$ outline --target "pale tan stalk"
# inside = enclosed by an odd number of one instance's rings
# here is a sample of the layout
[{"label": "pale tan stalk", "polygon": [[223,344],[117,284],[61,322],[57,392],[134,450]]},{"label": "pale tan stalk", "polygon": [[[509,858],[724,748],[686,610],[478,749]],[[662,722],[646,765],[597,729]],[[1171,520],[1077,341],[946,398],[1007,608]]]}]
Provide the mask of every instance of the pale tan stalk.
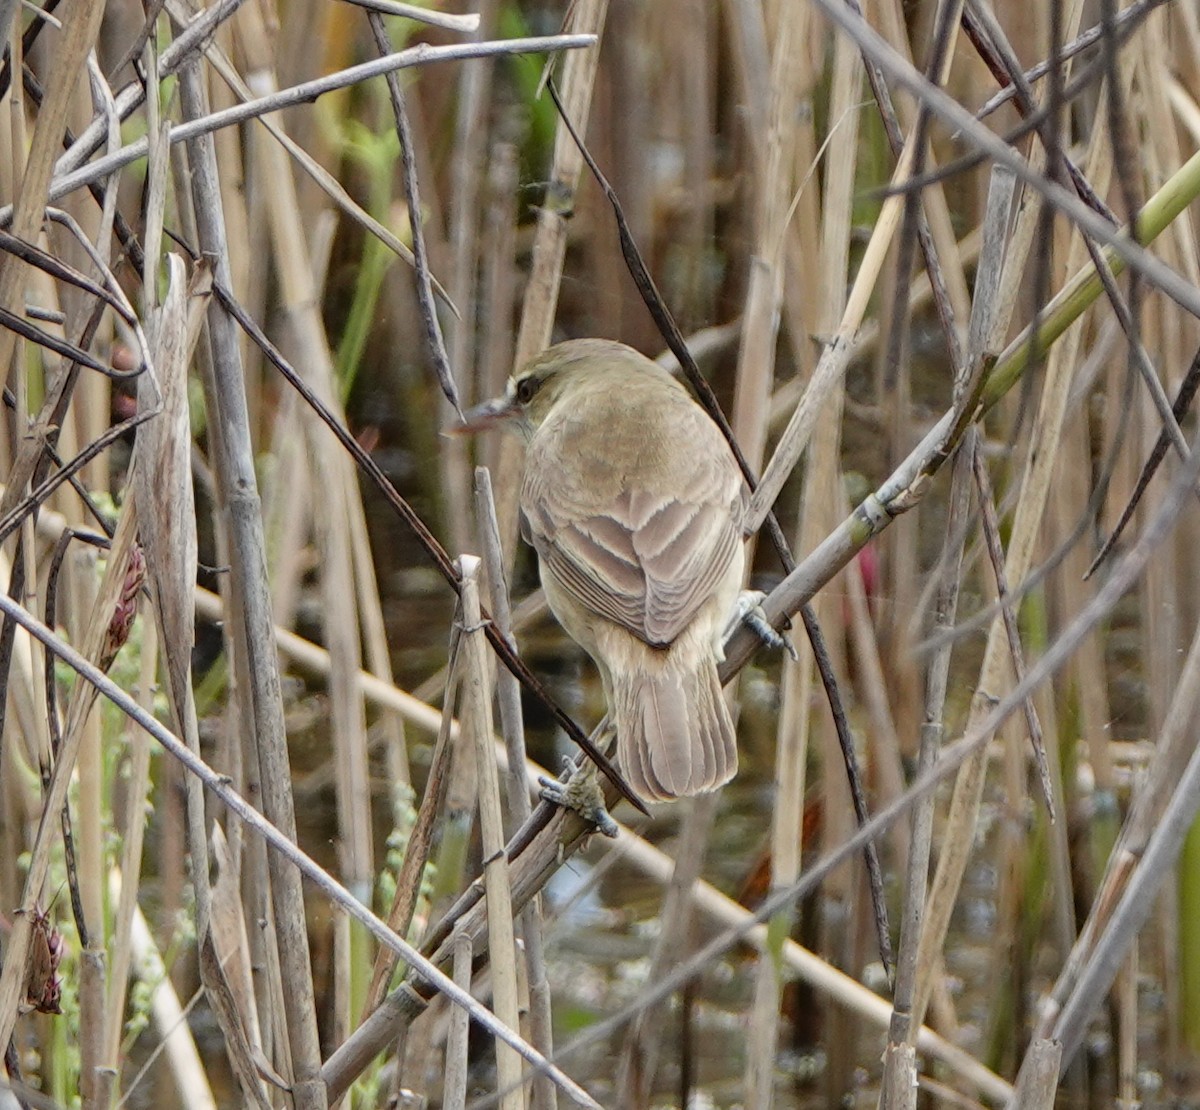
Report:
[{"label": "pale tan stalk", "polygon": [[[513,143],[497,142],[493,147],[488,169],[486,221],[483,230],[484,241],[481,247],[483,271],[479,311],[479,327],[490,339],[479,354],[477,378],[482,397],[494,397],[502,394],[505,380],[513,368],[514,340],[512,318],[516,294],[517,274],[514,260],[517,252],[516,206],[514,200],[519,178],[518,153]],[[491,472],[496,470],[502,445],[499,437],[492,437],[482,445],[482,458]]]},{"label": "pale tan stalk", "polygon": [[1060,1060],[1062,1055],[1062,1046],[1053,1040],[1038,1039],[1031,1044],[1029,1057],[1030,1065],[1008,1104],[1014,1110],[1053,1110],[1058,1089]]},{"label": "pale tan stalk", "polygon": [[[506,668],[495,667],[495,680],[507,761],[506,792],[508,807],[507,833],[510,837],[528,820],[531,810],[528,782],[525,773],[527,762],[520,687],[515,677]],[[534,896],[520,913],[520,928],[524,954],[523,968],[528,984],[529,1039],[535,1048],[549,1058],[553,1053],[553,1029],[550,986],[547,975],[544,947],[541,899]],[[497,629],[513,643],[511,614],[504,571],[504,557],[495,511],[489,472],[480,466],[475,472],[476,514],[488,583],[490,610]],[[533,1110],[555,1110],[557,1103],[556,1088],[545,1076],[533,1079],[531,1103]]]},{"label": "pale tan stalk", "polygon": [[[1108,798],[1115,797],[1116,783],[1113,760],[1107,736],[1111,714],[1108,684],[1095,679],[1104,672],[1104,640],[1098,631],[1085,639],[1069,664],[1079,709],[1081,736],[1087,746],[1087,756],[1094,778],[1095,789]],[[1090,553],[1078,543],[1067,556],[1058,579],[1062,610],[1067,613],[1079,612],[1094,593],[1095,586],[1084,582],[1084,576],[1090,561]],[[1062,501],[1064,506],[1078,506],[1087,503],[1089,482],[1086,461],[1087,443],[1068,436],[1063,444]],[[1111,369],[1108,396],[1119,397],[1122,387],[1116,379],[1119,372],[1118,359],[1107,359]],[[1061,523],[1053,537],[1059,544],[1067,539]]]},{"label": "pale tan stalk", "polygon": [[[792,192],[796,130],[795,103],[807,73],[801,49],[811,19],[806,5],[782,5],[774,32],[767,128],[763,142],[766,154],[754,199],[755,249],[750,261],[749,284],[745,303],[731,424],[752,471],[760,470],[765,447],[768,423],[766,409],[774,376],[776,345],[783,294],[784,267],[783,246]],[[845,105],[839,99],[831,112],[835,118]]]},{"label": "pale tan stalk", "polygon": [[[465,1107],[469,1066],[468,1049],[469,1015],[465,1010],[455,1007],[451,1009],[446,1047],[446,1074],[442,1105],[447,1110],[461,1110]],[[453,979],[462,989],[470,991],[472,975],[473,946],[471,937],[465,933],[458,933],[454,941]]]},{"label": "pale tan stalk", "polygon": [[312,552],[308,542],[315,528],[313,516],[318,499],[314,495],[312,466],[309,453],[309,444],[300,410],[304,403],[293,395],[282,398],[272,432],[271,469],[264,475],[264,528],[268,545],[272,590],[272,612],[274,623],[288,629],[294,626],[305,574],[310,568]]},{"label": "pale tan stalk", "polygon": [[[515,939],[498,776],[492,749],[491,683],[489,677],[489,654],[483,635],[478,584],[480,561],[471,555],[461,557],[464,684],[464,725],[472,738],[479,776],[479,815],[488,909],[488,942],[495,1016],[515,1031],[519,1029],[519,1000],[517,983]],[[496,1042],[497,1083],[502,1092],[500,1110],[524,1110],[525,1100],[521,1086],[521,1060],[509,1046]]]},{"label": "pale tan stalk", "polygon": [[[810,20],[808,8],[798,4],[777,7],[766,97],[754,118],[763,125],[754,135],[760,179],[753,198],[755,245],[751,260],[740,342],[732,423],[734,433],[753,472],[761,469],[768,427],[767,408],[774,372],[785,272],[784,244],[787,240],[798,125],[794,105],[805,81],[813,82],[800,47]],[[771,885],[786,885],[798,874],[809,727],[808,707],[811,690],[811,659],[805,644],[800,663],[784,660],[784,684],[777,741],[774,780],[776,797],[771,826]],[[763,1110],[773,1105],[782,978],[776,953],[767,953],[757,962],[754,994],[748,1030],[744,1081],[746,1106]],[[741,20],[747,23],[745,50],[760,44],[768,35],[758,33],[757,15],[743,11]],[[795,913],[782,913],[775,925],[780,939],[788,933]],[[830,115],[836,118],[844,107],[844,97],[836,96]],[[841,89],[848,77],[845,53],[840,54]],[[755,68],[751,58],[744,59],[744,70]]]},{"label": "pale tan stalk", "polygon": [[[875,788],[883,801],[897,797],[904,790],[904,771],[901,762],[902,745],[888,699],[888,682],[877,633],[859,566],[855,563],[841,576],[849,609],[849,637],[854,660],[860,677],[856,685],[856,693],[863,703],[869,723],[868,741]],[[910,830],[907,824],[898,821],[890,835],[894,864],[898,866],[909,857]]]},{"label": "pale tan stalk", "polygon": [[1115,990],[1118,1013],[1118,1044],[1117,1059],[1118,1081],[1118,1106],[1133,1108],[1140,1103],[1140,1095],[1137,1079],[1138,1073],[1138,1040],[1140,1023],[1138,1017],[1138,970],[1139,964],[1138,945],[1135,941],[1118,976]]},{"label": "pale tan stalk", "polygon": [[[844,279],[848,272],[851,202],[854,191],[862,62],[858,51],[847,39],[835,41],[830,113],[838,138],[826,151],[820,252],[814,265],[827,277],[822,286],[818,322],[820,334],[833,327],[844,308]],[[784,661],[784,692],[777,737],[775,778],[777,793],[771,832],[771,889],[780,889],[793,883],[800,873],[813,674],[812,654],[806,644],[799,647],[800,662]],[[841,503],[839,452],[843,392],[837,385],[827,396],[825,418],[813,446],[801,496],[796,549],[809,551],[833,521],[833,506]],[[779,1021],[779,998],[783,984],[778,953],[759,962],[746,1072],[747,1105],[764,1108],[771,1106]],[[840,814],[851,820],[845,784],[835,741],[822,751],[825,833],[835,843],[841,830]],[[781,74],[772,80],[772,120],[794,98]],[[764,425],[753,440],[759,450],[751,465],[760,466],[765,439],[767,396],[763,393],[752,415]],[[781,914],[773,926],[781,937],[788,933],[795,914],[791,911]],[[784,240],[783,227],[772,228],[775,243]],[[818,620],[823,623],[830,606],[817,607]],[[787,20],[791,6],[783,7],[780,20]],[[752,298],[742,333],[751,321]],[[791,31],[800,36],[803,28],[797,21]],[[827,889],[827,895],[837,898],[836,889]],[[742,428],[735,424],[743,445]]]},{"label": "pale tan stalk", "polygon": [[[321,500],[321,511],[313,514],[321,557],[321,594],[325,613],[324,636],[335,664],[331,677],[332,728],[338,769],[338,804],[343,873],[350,887],[368,902],[371,878],[374,873],[364,710],[353,679],[362,663],[353,563],[349,544],[352,518],[363,513],[352,462],[306,407],[301,418],[316,490],[337,491]],[[271,196],[267,209],[271,231],[271,246],[289,324],[295,333],[296,368],[329,408],[341,417],[330,350],[316,297],[312,265],[291,166],[283,146],[260,137],[252,147],[263,182],[270,182]],[[244,45],[251,55],[246,84],[258,95],[269,95],[278,88],[265,33],[253,7],[245,7],[238,15]],[[274,120],[276,127],[283,131],[282,120]]]}]

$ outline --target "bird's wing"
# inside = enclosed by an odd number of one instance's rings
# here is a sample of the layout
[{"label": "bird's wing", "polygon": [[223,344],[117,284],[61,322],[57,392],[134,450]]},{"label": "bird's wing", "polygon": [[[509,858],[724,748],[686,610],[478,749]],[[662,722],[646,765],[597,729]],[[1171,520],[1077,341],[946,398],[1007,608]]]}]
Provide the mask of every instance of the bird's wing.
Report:
[{"label": "bird's wing", "polygon": [[687,464],[676,467],[669,495],[631,479],[610,497],[597,497],[585,466],[578,489],[564,479],[565,470],[550,457],[531,459],[522,496],[523,530],[549,572],[590,611],[625,628],[644,641],[660,647],[670,643],[685,628],[725,575],[740,543],[744,496],[740,475],[717,431],[697,408],[696,428],[704,443],[687,436],[679,437],[688,452]]}]

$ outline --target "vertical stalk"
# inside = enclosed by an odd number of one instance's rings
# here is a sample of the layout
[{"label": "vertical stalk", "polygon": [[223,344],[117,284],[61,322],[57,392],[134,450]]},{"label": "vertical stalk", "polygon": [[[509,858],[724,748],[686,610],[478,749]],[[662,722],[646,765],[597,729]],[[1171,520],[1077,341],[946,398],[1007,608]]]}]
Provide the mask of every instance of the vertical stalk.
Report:
[{"label": "vertical stalk", "polygon": [[[497,668],[497,697],[508,765],[506,779],[510,835],[524,824],[531,812],[520,688],[515,676],[505,668]],[[546,969],[542,930],[541,898],[535,895],[520,913],[520,928],[524,949],[529,995],[530,1043],[548,1058],[553,1055],[553,1034],[550,992]],[[480,466],[476,471],[476,513],[489,586],[492,618],[498,630],[515,646],[511,633],[511,616],[503,562],[503,554],[493,501],[489,470]],[[545,1076],[538,1076],[532,1083],[532,1110],[555,1110],[557,1103],[557,1087]]]},{"label": "vertical stalk", "polygon": [[[498,1018],[514,1030],[519,1030],[519,1008],[512,903],[500,800],[499,778],[492,746],[491,690],[488,651],[483,632],[478,580],[481,564],[477,557],[463,555],[460,560],[462,579],[462,616],[464,623],[464,690],[463,715],[464,727],[472,738],[479,777],[478,794],[487,909],[488,944],[492,974],[493,1008]],[[520,1057],[507,1045],[496,1042],[497,1084],[503,1093],[499,1104],[502,1110],[524,1110]]]},{"label": "vertical stalk", "polygon": [[[232,608],[236,671],[241,688],[242,728],[260,769],[263,814],[294,841],[296,830],[277,656],[275,652],[260,503],[250,437],[239,339],[235,323],[215,298],[208,309],[207,324],[213,356],[210,418],[221,424],[221,454],[216,461],[230,537]],[[327,1096],[319,1075],[321,1065],[301,878],[296,868],[269,852],[268,864],[293,1074],[293,1094],[297,1110],[324,1110]],[[228,286],[230,273],[215,151],[210,135],[190,141],[192,195],[200,249],[211,262],[216,280]],[[184,118],[197,119],[207,111],[198,62],[191,63],[180,72],[180,89]]]}]

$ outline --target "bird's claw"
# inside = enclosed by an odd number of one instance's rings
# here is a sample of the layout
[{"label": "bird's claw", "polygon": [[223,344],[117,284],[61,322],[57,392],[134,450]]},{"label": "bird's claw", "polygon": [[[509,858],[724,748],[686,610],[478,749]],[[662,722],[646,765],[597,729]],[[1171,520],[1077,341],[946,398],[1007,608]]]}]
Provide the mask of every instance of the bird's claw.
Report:
[{"label": "bird's claw", "polygon": [[794,662],[799,660],[798,654],[790,638],[784,633],[778,632],[767,619],[762,603],[766,596],[765,592],[754,590],[745,590],[739,594],[734,611],[726,630],[726,638],[732,635],[739,625],[744,624],[752,630],[768,647],[784,649]]},{"label": "bird's claw", "polygon": [[577,770],[570,759],[565,759],[565,778],[558,780],[539,775],[540,796],[548,802],[573,811],[607,837],[615,839],[618,835],[619,827],[606,809],[603,792],[597,778],[595,766],[589,761]]}]

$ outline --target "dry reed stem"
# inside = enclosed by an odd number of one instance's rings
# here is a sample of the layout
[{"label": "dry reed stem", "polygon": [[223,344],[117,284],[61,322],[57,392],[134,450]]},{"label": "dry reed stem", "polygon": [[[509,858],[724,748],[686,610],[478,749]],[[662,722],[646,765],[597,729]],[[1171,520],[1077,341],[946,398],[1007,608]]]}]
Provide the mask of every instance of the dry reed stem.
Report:
[{"label": "dry reed stem", "polygon": [[[1018,682],[1025,674],[1024,652],[1004,568],[1004,557],[994,494],[977,440],[972,457],[984,540],[992,568],[1012,674]],[[1051,822],[1055,819],[1056,808],[1050,769],[1047,763],[1043,730],[1033,700],[1028,698],[1023,707],[1026,728],[1042,789],[1042,798]]]},{"label": "dry reed stem", "polygon": [[[528,820],[531,811],[520,688],[515,676],[505,668],[496,668],[497,699],[507,763],[506,788],[508,807],[508,833],[510,837]],[[529,999],[529,1040],[535,1048],[549,1058],[553,1051],[553,1032],[550,985],[547,977],[540,898],[535,896],[520,912],[520,926]],[[480,466],[475,472],[476,514],[489,590],[490,607],[497,630],[513,644],[511,616],[504,570],[504,554],[492,495],[489,470]],[[531,1103],[533,1110],[554,1110],[557,1100],[555,1088],[543,1075],[533,1080]]]},{"label": "dry reed stem", "polygon": [[[818,306],[818,334],[829,334],[846,311],[852,266],[853,207],[862,118],[859,108],[864,72],[862,55],[850,40],[837,36],[834,43],[830,111],[838,131],[825,157],[819,271],[832,279],[823,284]],[[804,474],[798,517],[798,551],[810,550],[835,521],[844,493],[841,459],[844,379],[834,382],[824,398],[822,421],[813,435]],[[817,718],[818,759],[822,772],[819,782],[823,819],[820,844],[837,844],[867,810],[851,792],[864,789],[853,781],[853,760],[837,747],[840,739],[826,718]],[[788,822],[773,830],[774,847],[783,852],[772,882],[776,889],[790,885],[800,875],[804,793],[803,773],[794,782],[798,790]],[[892,974],[889,930],[884,925],[886,908],[877,861],[868,858],[867,873],[871,881],[877,932],[876,948],[888,978]],[[824,889],[832,907],[848,909],[858,902],[863,888],[858,868],[845,867],[834,873]],[[840,967],[859,969],[856,930],[847,930],[839,937],[835,930],[826,930],[823,952]],[[830,1079],[846,1071],[854,1024],[844,1012],[841,1027],[834,1026]],[[837,627],[843,618],[831,596],[814,598],[811,611],[823,627]],[[815,668],[803,667],[796,692],[800,714],[809,703]],[[847,674],[840,637],[833,642],[838,674]],[[800,750],[789,757],[794,761],[808,759],[806,738],[801,737]],[[784,847],[790,831],[792,845]]]},{"label": "dry reed stem", "polygon": [[[908,1042],[914,1027],[913,1003],[921,967],[917,950],[923,926],[933,828],[934,798],[921,799],[911,815],[910,853],[906,859],[905,884],[893,1013],[889,1028],[888,1056],[885,1062],[885,1077],[892,1068],[907,1069],[907,1053],[898,1052],[895,1046]],[[977,433],[973,429],[964,440],[953,468],[946,524],[945,550],[934,608],[933,630],[952,628],[957,609],[965,528],[971,490],[970,467]],[[944,643],[930,662],[925,681],[924,717],[919,740],[917,774],[925,773],[936,763],[944,733],[944,716],[950,667],[951,643]],[[897,1091],[906,1089],[901,1079],[885,1078]],[[940,961],[932,974],[940,978]]]},{"label": "dry reed stem", "polygon": [[[466,1104],[466,1093],[469,1069],[468,1050],[469,1015],[465,1009],[455,1008],[451,1013],[446,1045],[446,1071],[443,1099],[444,1110],[463,1110]],[[473,945],[470,935],[462,931],[454,936],[453,976],[455,983],[464,990],[470,990],[472,975]]]},{"label": "dry reed stem", "polygon": [[[450,287],[461,316],[453,322],[447,335],[448,355],[467,396],[472,399],[496,396],[500,392],[481,388],[476,339],[480,316],[478,298],[480,263],[484,257],[480,231],[486,214],[482,198],[489,143],[489,109],[493,86],[493,65],[486,61],[462,68],[459,85],[460,103],[456,118],[451,174],[451,198],[447,217],[450,254]],[[467,543],[469,515],[461,501],[467,482],[450,485],[459,512],[452,523],[451,544],[457,550]],[[456,474],[462,479],[467,447],[466,441],[445,442],[439,459],[446,468],[453,457]],[[493,34],[497,16],[496,0],[487,0],[479,6],[477,35],[483,37]],[[447,483],[450,475],[444,471],[443,482]]]},{"label": "dry reed stem", "polygon": [[[291,839],[295,839],[295,822],[277,661],[261,649],[271,642],[271,621],[261,514],[247,417],[243,367],[233,318],[214,300],[208,311],[208,333],[212,351],[211,380],[205,383],[211,413],[220,424],[220,448],[215,467],[229,517],[234,604],[231,643],[241,692],[242,725],[249,758],[258,761],[264,814]],[[319,1080],[320,1054],[301,883],[299,874],[270,853],[268,864],[285,1004],[277,1016],[284,1025],[291,1055],[293,1091],[299,1110],[323,1110],[327,1099]],[[189,143],[192,193],[199,247],[211,260],[215,279],[227,286],[230,280],[229,259],[219,193],[220,182],[212,138],[202,134]],[[206,111],[197,67],[189,64],[179,77],[184,118],[199,119]]]},{"label": "dry reed stem", "polygon": [[[311,101],[323,95],[399,69],[411,68],[436,62],[502,55],[561,50],[588,52],[584,49],[595,45],[595,37],[590,35],[565,35],[534,39],[518,39],[476,44],[453,44],[437,47],[424,44],[375,61],[364,63],[315,80],[290,87],[272,95],[186,120],[172,134],[172,144],[191,140],[275,111]],[[146,155],[147,140],[140,139],[124,146],[119,151],[52,179],[49,188],[49,199],[53,201],[106,176]],[[0,208],[0,223],[11,216],[11,207]]]},{"label": "dry reed stem", "polygon": [[[478,797],[484,884],[487,895],[488,948],[495,1014],[512,1029],[519,1030],[519,1012],[514,925],[498,776],[491,748],[493,734],[491,704],[490,657],[483,637],[479,587],[481,563],[477,557],[464,555],[459,560],[462,579],[461,605],[464,663],[463,724],[473,743],[478,777]],[[525,1100],[519,1085],[521,1077],[520,1060],[506,1044],[496,1041],[497,1081],[502,1091],[501,1110],[524,1110]]]},{"label": "dry reed stem", "polygon": [[[406,846],[404,858],[396,878],[396,889],[387,919],[388,927],[401,936],[408,936],[417,905],[433,839],[435,821],[443,806],[454,721],[450,713],[440,714],[430,708],[437,722],[437,738],[431,757],[424,793]],[[376,954],[375,964],[359,1021],[365,1020],[379,1005],[385,995],[396,961],[396,955],[389,948],[380,947]],[[460,639],[457,635],[451,649],[451,678],[446,690],[446,706],[452,705],[457,692],[458,672],[457,662]],[[324,661],[328,665],[328,654],[318,647]],[[362,688],[364,696],[371,696],[365,684]]]},{"label": "dry reed stem", "polygon": [[[774,375],[775,351],[783,297],[785,233],[790,212],[797,124],[794,104],[804,84],[812,81],[799,48],[808,25],[808,9],[801,5],[786,5],[779,10],[774,36],[765,134],[759,144],[765,149],[761,180],[753,198],[755,241],[744,308],[731,425],[753,472],[761,470],[768,424],[765,411]],[[834,110],[845,106],[839,97]],[[845,146],[853,148],[852,139]]]},{"label": "dry reed stem", "polygon": [[[139,453],[130,480],[139,507],[139,526],[155,603],[154,609],[168,682],[168,698],[175,729],[196,756],[200,752],[199,727],[193,689],[191,663],[194,640],[194,569],[197,558],[186,369],[192,352],[188,342],[188,300],[182,260],[175,254],[167,258],[169,282],[163,302],[150,318],[157,374],[150,370],[139,379],[139,408],[159,413],[139,441]],[[212,893],[209,886],[208,832],[202,784],[191,776],[185,780],[188,852],[191,867],[197,929],[201,947],[200,973],[229,1048],[229,1053],[243,1090],[261,1107],[267,1104],[249,1047],[259,1042],[256,1016],[236,1001],[221,961],[206,958],[212,912]]]},{"label": "dry reed stem", "polygon": [[881,1109],[894,1110],[916,1110],[919,1085],[917,1076],[916,1051],[913,1045],[891,1038],[885,1052],[883,1076],[878,1104]]},{"label": "dry reed stem", "polygon": [[395,0],[348,0],[368,9],[384,14],[413,20],[432,26],[460,33],[470,33],[478,31],[481,22],[479,13],[465,13],[461,15],[436,11],[418,5],[399,2]]},{"label": "dry reed stem", "polygon": [[[110,967],[108,1007],[105,1023],[107,1041],[104,1059],[106,1065],[117,1075],[121,1074],[120,1042],[130,971],[134,960],[133,933],[143,856],[144,837],[149,809],[150,765],[150,739],[140,730],[128,724],[126,734],[130,757],[125,825],[120,831],[122,850],[116,875],[120,886],[119,895],[113,899],[113,921],[109,951]],[[157,667],[157,632],[152,620],[144,625],[137,694],[139,704],[149,711],[153,698],[152,690]],[[143,603],[142,612],[143,620],[148,614]]]},{"label": "dry reed stem", "polygon": [[[809,19],[807,8],[795,4],[778,8],[762,137],[758,140],[762,176],[753,199],[755,242],[742,321],[731,426],[753,473],[761,469],[768,427],[766,409],[774,376],[775,352],[783,296],[787,231],[798,131],[793,105],[804,84],[813,82],[800,49]],[[789,712],[785,701],[779,720],[793,722],[797,727],[778,737],[775,774],[776,803],[772,818],[772,884],[787,885],[798,873],[808,732],[808,713]],[[757,963],[754,997],[748,1030],[744,1085],[746,1105],[756,1110],[771,1106],[776,1064],[781,983],[777,962],[769,953]],[[795,693],[799,707],[808,707],[812,671],[810,657],[806,646],[802,664],[784,666],[789,671],[798,666],[799,684],[785,685],[785,692]],[[625,1088],[625,1106],[632,1106],[631,1090],[643,1090],[641,1075],[634,1073],[635,1088]],[[789,911],[775,924],[781,936],[788,933],[792,917]],[[629,1059],[635,1043],[627,1039],[624,1058]],[[747,563],[752,563],[753,540],[748,544]],[[834,110],[845,107],[841,96]],[[854,150],[852,140],[842,150]]]},{"label": "dry reed stem", "polygon": [[[379,606],[356,587],[355,556],[350,547],[354,536],[366,538],[361,497],[353,464],[312,412],[303,409],[298,419],[309,447],[301,463],[310,473],[313,488],[333,493],[312,516],[320,557],[320,589],[324,613],[323,634],[333,664],[329,684],[338,818],[340,875],[361,901],[369,903],[375,867],[371,818],[371,795],[365,711],[356,678],[362,664],[359,609]],[[262,181],[270,183],[271,196],[267,208],[271,249],[286,319],[295,337],[296,367],[325,405],[341,417],[332,355],[319,308],[305,232],[305,224],[289,162],[281,144],[260,142],[254,146]],[[343,989],[337,1013],[339,1034],[348,1033],[365,991],[366,959],[357,959],[335,978]],[[256,20],[242,22],[250,58],[266,56],[263,30]],[[275,90],[275,71],[260,65],[248,72],[248,84],[260,92]],[[346,955],[356,954],[366,938],[351,924]]]},{"label": "dry reed stem", "polygon": [[[904,787],[903,751],[897,725],[888,698],[887,673],[861,570],[853,565],[843,576],[849,613],[849,633],[851,654],[857,673],[856,692],[866,712],[871,764],[875,779],[873,786],[879,797],[888,800],[898,797]],[[893,866],[899,866],[908,859],[910,850],[910,830],[906,824],[898,823],[890,832]],[[839,513],[849,509],[843,495]]]},{"label": "dry reed stem", "polygon": [[[1139,1023],[1138,1018],[1138,944],[1135,940],[1121,969],[1118,973],[1116,987],[1118,1014],[1118,1049],[1117,1060],[1118,1082],[1117,1089],[1119,1103],[1132,1108],[1139,1101],[1137,1088]],[[1037,1069],[1033,1065],[1031,1073]]]},{"label": "dry reed stem", "polygon": [[1062,1045],[1053,1040],[1038,1039],[1031,1044],[1028,1057],[1029,1067],[1023,1076],[1009,1103],[1013,1110],[1051,1110],[1055,1105],[1059,1079],[1059,1066],[1062,1055]]},{"label": "dry reed stem", "polygon": [[[893,1013],[884,1068],[883,1091],[895,1098],[908,1093],[909,1054],[899,1046],[907,1044],[913,1030],[913,1004],[920,972],[919,941],[922,932],[933,827],[933,797],[920,801],[911,816],[911,853],[906,860],[905,885]],[[1012,176],[998,169],[991,177],[982,233],[982,246],[968,331],[966,357],[954,383],[954,399],[958,404],[974,392],[974,383],[982,377],[987,351],[995,330],[997,299],[1013,186]],[[970,474],[979,432],[972,428],[964,439],[953,467],[945,530],[946,534],[933,613],[933,634],[952,628],[957,612],[971,483]],[[918,774],[934,766],[942,743],[952,644],[947,641],[941,645],[929,663],[925,683],[925,702],[918,752]],[[940,959],[931,974],[936,981],[942,978]]]}]

